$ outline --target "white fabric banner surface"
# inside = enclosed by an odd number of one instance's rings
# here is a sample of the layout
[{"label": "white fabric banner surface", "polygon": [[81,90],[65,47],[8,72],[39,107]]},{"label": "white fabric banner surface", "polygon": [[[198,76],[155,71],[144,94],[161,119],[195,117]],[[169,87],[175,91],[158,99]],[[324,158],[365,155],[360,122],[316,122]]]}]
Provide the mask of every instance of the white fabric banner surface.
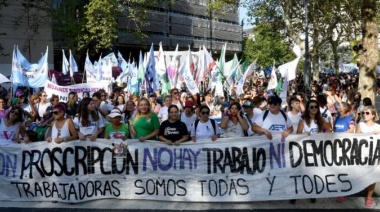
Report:
[{"label": "white fabric banner surface", "polygon": [[49,98],[50,97],[54,94],[59,96],[59,101],[66,102],[68,97],[68,94],[73,91],[78,93],[78,99],[82,99],[82,95],[84,91],[86,91],[90,92],[90,98],[93,93],[94,93],[101,89],[108,91],[108,83],[106,82],[90,83],[77,84],[66,86],[60,86],[50,81],[46,81],[46,82],[44,89]]},{"label": "white fabric banner surface", "polygon": [[290,135],[285,141],[275,136],[270,142],[263,135],[243,138],[226,138],[215,141],[188,142],[177,146],[169,146],[161,142],[153,141],[140,142],[136,140],[127,140],[124,144],[119,141],[98,139],[94,142],[78,140],[60,144],[43,142],[27,144],[0,145],[0,200],[19,201],[49,201],[76,202],[107,198],[128,199],[143,199],[169,201],[208,202],[238,202],[272,200],[334,197],[345,196],[359,192],[371,184],[380,180],[379,162],[380,158],[380,136],[342,133],[340,134]]}]

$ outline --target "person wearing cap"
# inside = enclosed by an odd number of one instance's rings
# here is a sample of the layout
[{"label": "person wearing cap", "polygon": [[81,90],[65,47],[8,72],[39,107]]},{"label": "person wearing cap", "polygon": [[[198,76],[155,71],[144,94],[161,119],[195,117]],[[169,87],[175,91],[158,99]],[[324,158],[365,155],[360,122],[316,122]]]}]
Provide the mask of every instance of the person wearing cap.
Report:
[{"label": "person wearing cap", "polygon": [[224,135],[227,137],[241,137],[245,136],[244,131],[248,130],[249,126],[246,119],[243,117],[242,108],[239,102],[233,102],[228,108],[227,112],[226,113],[222,113],[222,120],[220,124],[220,128],[225,130],[224,131]]},{"label": "person wearing cap", "polygon": [[175,105],[170,105],[168,108],[169,118],[163,122],[161,123],[159,131],[159,137],[158,135],[159,140],[164,142],[169,145],[173,145],[173,144],[177,146],[181,144],[181,143],[189,140],[189,136],[187,128],[185,123],[184,123],[178,119],[179,115],[179,110],[177,106]]},{"label": "person wearing cap", "polygon": [[128,138],[129,134],[129,128],[127,123],[123,123],[121,122],[122,118],[122,114],[120,110],[116,108],[115,107],[107,116],[107,118],[110,123],[106,125],[105,131],[104,138],[109,139],[120,139],[124,141]]},{"label": "person wearing cap", "polygon": [[194,121],[196,120],[197,116],[194,112],[194,103],[191,101],[186,101],[184,107],[184,111],[180,116],[180,120],[186,124],[189,135],[190,135],[191,130],[191,126]]},{"label": "person wearing cap", "polygon": [[76,140],[78,138],[78,134],[76,130],[75,129],[74,124],[71,118],[70,117],[66,118],[65,119],[66,109],[65,104],[61,103],[56,105],[53,108],[53,112],[52,112],[54,120],[51,125],[51,136],[44,139],[48,142],[52,142],[53,141],[57,143],[67,142],[72,140]]},{"label": "person wearing cap", "polygon": [[251,136],[255,134],[254,133],[251,128],[254,120],[254,116],[255,118],[253,111],[254,105],[251,100],[247,100],[242,106],[244,112],[244,116],[246,119],[249,126],[248,130],[246,130],[247,136]]},{"label": "person wearing cap", "polygon": [[252,131],[258,134],[265,134],[268,139],[272,141],[273,135],[271,134],[281,134],[281,138],[285,138],[293,132],[293,127],[291,122],[288,116],[280,109],[282,101],[281,98],[276,95],[270,97],[268,102],[269,106],[269,109],[258,116],[254,120],[252,127]]}]

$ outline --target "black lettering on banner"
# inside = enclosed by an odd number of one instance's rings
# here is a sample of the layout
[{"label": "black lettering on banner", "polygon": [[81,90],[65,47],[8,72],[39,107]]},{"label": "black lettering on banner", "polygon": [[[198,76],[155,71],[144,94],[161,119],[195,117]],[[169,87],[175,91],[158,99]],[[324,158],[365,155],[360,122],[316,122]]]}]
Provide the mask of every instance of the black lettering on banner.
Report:
[{"label": "black lettering on banner", "polygon": [[114,179],[111,183],[111,185],[113,189],[112,191],[114,192],[112,194],[117,197],[120,196],[121,193],[119,189],[119,185],[120,185],[119,181],[115,180]]},{"label": "black lettering on banner", "polygon": [[297,184],[298,186],[297,179],[297,178],[301,178],[301,175],[298,175],[294,176],[289,176],[289,178],[294,178],[295,192],[295,194],[298,194],[298,188]]},{"label": "black lettering on banner", "polygon": [[[325,161],[328,166],[332,166],[334,162],[335,160],[336,162],[336,158],[337,156],[336,151],[333,151],[334,147],[335,147],[332,142],[333,141],[327,140],[323,142],[324,144],[324,151],[325,153],[327,152],[327,148],[330,147],[331,156],[329,157],[325,154],[324,155],[324,160],[322,161]],[[331,162],[327,160],[330,159],[331,159]]]},{"label": "black lettering on banner", "polygon": [[185,184],[185,181],[183,180],[178,180],[176,183],[178,188],[183,191],[183,193],[179,193],[176,195],[181,196],[186,196],[187,192],[186,187],[185,189],[184,185],[179,184],[181,183]]},{"label": "black lettering on banner", "polygon": [[63,167],[62,165],[65,175],[69,176],[73,175],[75,171],[74,167],[71,167],[70,172],[68,169],[67,164],[68,166],[67,159],[69,157],[67,157],[69,153],[72,154],[74,154],[74,152],[73,148],[65,148],[65,150],[63,152]]},{"label": "black lettering on banner", "polygon": [[[78,175],[80,174],[80,170],[79,169],[81,164],[82,166],[82,170],[84,175],[88,174],[87,173],[87,168],[85,160],[86,160],[87,156],[87,149],[85,147],[79,146],[75,146],[74,156],[76,164],[75,169],[75,174]],[[80,152],[82,156],[81,158],[80,156]]]},{"label": "black lettering on banner", "polygon": [[[57,152],[61,154],[62,154],[62,149],[58,147],[56,147],[51,150],[52,163],[58,164],[57,165],[59,168],[60,169],[56,168],[54,170],[54,174],[57,176],[62,176],[63,172],[64,172],[63,165],[59,159],[58,161],[58,157],[57,159],[55,153]],[[68,164],[64,161],[63,162],[64,164]]]},{"label": "black lettering on banner", "polygon": [[[233,161],[231,167],[231,171],[232,173],[236,173],[240,172],[240,169],[242,169],[242,160],[241,162],[242,153],[241,149],[237,147],[233,147],[231,148],[232,152],[232,157]],[[238,168],[236,166],[237,164]]]},{"label": "black lettering on banner", "polygon": [[249,192],[249,187],[245,184],[246,182],[247,181],[243,178],[238,178],[237,180],[237,184],[238,186],[246,189],[245,193],[239,193],[239,195],[247,195]]},{"label": "black lettering on banner", "polygon": [[[303,156],[303,153],[301,145],[300,145],[296,142],[289,142],[289,154],[291,167],[293,168],[297,167],[301,164]],[[294,152],[293,148],[297,148],[298,149],[299,157],[295,162],[294,155],[295,155]]]},{"label": "black lettering on banner", "polygon": [[[244,174],[245,169],[247,173],[247,174],[251,174],[252,176],[253,172],[249,164],[249,157],[247,147],[244,147],[243,150],[241,158],[241,162],[239,167],[238,169],[240,172],[240,174]],[[252,157],[254,158],[256,154],[257,153],[253,152]],[[255,149],[257,148],[252,148]]]},{"label": "black lettering on banner", "polygon": [[331,193],[334,192],[339,192],[336,190],[332,190],[330,187],[330,185],[334,185],[336,184],[335,182],[331,182],[329,181],[329,177],[333,177],[336,175],[331,174],[329,175],[327,175],[325,176],[326,186],[327,191]]},{"label": "black lettering on banner", "polygon": [[334,154],[333,152],[334,156],[334,161],[335,165],[339,166],[342,165],[343,161],[341,155],[339,158],[337,153],[338,149],[338,145],[339,145],[341,149],[342,147],[343,149],[341,140],[337,139],[335,139],[334,142],[334,149],[333,147]]},{"label": "black lettering on banner", "polygon": [[[66,187],[69,186],[70,188],[70,184],[68,183],[60,183],[57,185],[61,186],[61,190],[63,191],[63,195],[61,192],[60,194],[57,187],[57,193],[58,197],[64,200],[68,198],[70,198],[70,194],[65,194],[67,193],[66,191]],[[57,184],[53,183],[53,187],[54,186]],[[70,193],[70,192],[71,191],[67,192]]]},{"label": "black lettering on banner", "polygon": [[95,196],[103,196],[103,193],[101,188],[102,184],[100,181],[95,181]]},{"label": "black lettering on banner", "polygon": [[[235,195],[238,195],[238,193],[235,183],[233,179],[231,179],[229,191],[229,195],[231,195],[232,191],[235,191]],[[219,185],[221,182],[220,182],[221,180],[224,181],[226,186],[227,186],[227,184],[224,180],[220,179],[219,181]],[[228,186],[226,189],[228,190]]]},{"label": "black lettering on banner", "polygon": [[[218,167],[221,172],[221,173],[225,173],[224,166],[222,166],[220,162],[224,159],[223,158],[224,155],[222,150],[218,148],[213,148],[213,173],[218,173],[217,170]],[[219,157],[217,157],[217,153],[219,153]],[[226,158],[227,157],[229,156],[230,157],[229,153],[228,156],[226,154]],[[230,159],[231,161],[231,158]]]},{"label": "black lettering on banner", "polygon": [[[215,180],[209,180],[208,185],[208,190],[210,195],[214,197],[217,196],[218,192],[218,188],[217,183]],[[212,187],[215,188],[213,192],[212,190]],[[212,185],[211,183],[212,181]]]},{"label": "black lettering on banner", "polygon": [[339,174],[338,176],[338,180],[343,184],[348,184],[349,188],[348,186],[348,189],[341,189],[341,192],[347,192],[352,190],[352,185],[350,181],[348,180],[341,179],[344,177],[349,175],[347,174]]},{"label": "black lettering on banner", "polygon": [[[266,162],[266,154],[264,149],[260,147],[256,153],[256,148],[253,148],[252,161],[253,159],[252,166],[252,170],[253,170],[252,174],[255,174],[257,170],[259,172],[257,173],[261,173],[265,170]],[[261,161],[261,165],[260,167],[260,163]]]},{"label": "black lettering on banner", "polygon": [[135,192],[135,194],[140,195],[148,194],[149,195],[157,195],[155,196],[161,195],[168,196],[166,195],[173,196],[184,196],[188,193],[184,185],[182,185],[186,182],[183,180],[165,179],[158,179],[154,180],[152,179],[148,179],[144,185],[144,181],[140,180],[136,180],[134,183],[135,187],[139,189],[139,190]]},{"label": "black lettering on banner", "polygon": [[[310,167],[314,166],[314,163],[310,162],[309,161],[309,157],[313,157],[314,155],[314,153],[312,152],[309,153],[308,151],[307,144],[311,144],[315,141],[311,140],[303,140],[303,146],[305,161],[305,165],[306,167]],[[313,150],[314,152],[314,148],[310,148]]]},{"label": "black lettering on banner", "polygon": [[[309,194],[313,192],[313,182],[311,178],[307,175],[303,175],[302,180],[303,186],[303,190],[304,188],[305,193]],[[310,190],[307,190],[307,188],[306,181],[310,183]],[[308,180],[305,180],[306,179]]]},{"label": "black lettering on banner", "polygon": [[359,154],[358,151],[358,142],[356,138],[354,138],[352,142],[351,152],[350,157],[350,163],[348,164],[353,165],[355,165],[353,164],[359,165],[359,158],[357,158],[358,154]]},{"label": "black lettering on banner", "polygon": [[201,184],[201,195],[204,196],[204,183],[208,181],[205,180],[199,180],[198,182],[202,183]]},{"label": "black lettering on banner", "polygon": [[[375,148],[374,154],[371,165],[375,165],[375,164],[379,165],[380,163],[380,141],[378,138],[377,143],[377,144]],[[377,160],[377,164],[376,162]]]},{"label": "black lettering on banner", "polygon": [[[314,179],[315,187],[316,194],[318,194],[322,193],[322,192],[324,189],[324,183],[323,179],[319,176],[318,175],[314,175]],[[320,188],[318,188],[318,179],[319,181],[322,185],[322,187]]]},{"label": "black lettering on banner", "polygon": [[270,197],[273,187],[276,176],[273,176],[273,178],[271,181],[268,177],[266,178],[269,184],[270,184],[270,188],[269,195]]},{"label": "black lettering on banner", "polygon": [[[78,200],[78,198],[75,188],[74,184],[72,184],[69,186],[68,199],[69,200],[71,200],[72,195],[74,199],[77,200]],[[64,191],[67,189],[63,189]]]},{"label": "black lettering on banner", "polygon": [[112,174],[123,174],[125,171],[125,174],[129,175],[130,173],[130,166],[132,167],[134,174],[138,174],[138,149],[135,149],[135,158],[133,159],[131,154],[130,153],[128,148],[126,154],[127,155],[126,158],[122,158],[122,166],[120,167],[118,167],[118,162],[120,159],[115,158],[114,155],[115,154],[111,148],[107,148],[107,151],[111,151],[113,155],[112,156]]},{"label": "black lettering on banner", "polygon": [[136,188],[140,188],[143,190],[140,192],[135,192],[135,194],[139,195],[143,195],[145,192],[145,188],[139,185],[138,184],[138,183],[142,183],[142,180],[136,180],[134,184]]},{"label": "black lettering on banner", "polygon": [[47,182],[43,182],[42,184],[44,189],[44,193],[45,197],[50,197],[52,196],[52,192],[50,188],[50,184]]},{"label": "black lettering on banner", "polygon": [[[226,181],[222,179],[219,179],[219,184],[218,182],[219,190],[219,195],[222,196],[226,195],[228,191],[228,187],[230,187],[228,186]],[[231,187],[233,186],[235,189],[236,195],[237,193],[235,186],[232,181],[231,183],[232,184]],[[230,191],[231,193],[231,190]]]},{"label": "black lettering on banner", "polygon": [[343,165],[350,165],[350,160],[348,159],[350,159],[348,155],[349,150],[350,152],[351,144],[351,140],[347,139],[348,138],[343,138],[342,156],[343,161]]},{"label": "black lettering on banner", "polygon": [[[361,139],[359,142],[359,148],[358,146],[359,151],[358,158],[360,160],[359,164],[363,166],[364,165],[366,165],[368,161],[368,157],[364,157],[364,160],[362,160],[363,145],[364,146],[367,148],[368,148],[368,141],[364,139]],[[369,152],[370,154],[372,153],[370,152]],[[371,138],[372,140],[372,137]]]},{"label": "black lettering on banner", "polygon": [[[55,169],[54,167],[54,163],[52,157],[50,157],[51,153],[50,149],[46,148],[45,148],[42,153],[41,160],[41,168],[45,175],[49,177],[53,175]],[[46,168],[45,170],[46,165],[44,163],[45,159],[44,158],[45,155],[47,155],[47,158],[50,163],[47,167],[50,167],[50,172],[47,172]]]}]

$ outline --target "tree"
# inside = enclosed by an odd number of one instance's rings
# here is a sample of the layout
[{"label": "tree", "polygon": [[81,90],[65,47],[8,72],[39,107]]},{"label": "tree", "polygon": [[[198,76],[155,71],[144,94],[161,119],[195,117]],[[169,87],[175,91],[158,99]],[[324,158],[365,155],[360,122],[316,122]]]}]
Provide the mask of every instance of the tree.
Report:
[{"label": "tree", "polygon": [[285,40],[287,40],[285,35],[280,33],[273,27],[271,23],[264,23],[257,26],[253,29],[253,39],[248,39],[244,42],[243,53],[243,57],[251,62],[257,59],[257,63],[265,67],[273,65],[273,59],[277,63],[287,62],[291,60],[295,57],[290,48],[290,44]]},{"label": "tree", "polygon": [[362,19],[363,33],[363,48],[362,52],[359,52],[359,90],[361,93],[362,97],[370,97],[372,101],[375,105],[376,81],[376,70],[379,58],[378,41],[378,30],[377,7],[377,0],[362,0],[361,15]]}]

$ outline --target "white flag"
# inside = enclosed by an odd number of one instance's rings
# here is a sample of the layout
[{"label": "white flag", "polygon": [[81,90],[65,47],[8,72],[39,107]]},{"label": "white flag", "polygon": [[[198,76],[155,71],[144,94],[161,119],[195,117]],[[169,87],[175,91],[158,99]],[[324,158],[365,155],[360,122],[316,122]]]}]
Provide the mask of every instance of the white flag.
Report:
[{"label": "white flag", "polygon": [[63,54],[62,61],[62,74],[65,75],[68,73],[69,69],[69,63],[65,55],[65,53],[63,49],[62,50],[62,56]]},{"label": "white flag", "polygon": [[252,75],[253,77],[256,67],[256,59],[247,69],[244,73],[244,74],[240,79],[238,84],[237,87],[236,93],[239,95],[243,93],[244,92],[243,89],[244,84],[246,80],[250,78]]},{"label": "white flag", "polygon": [[69,67],[70,73],[70,77],[73,77],[73,73],[76,72],[78,72],[78,67],[76,62],[72,54],[71,50],[68,51],[70,52],[69,59],[70,66]]}]

